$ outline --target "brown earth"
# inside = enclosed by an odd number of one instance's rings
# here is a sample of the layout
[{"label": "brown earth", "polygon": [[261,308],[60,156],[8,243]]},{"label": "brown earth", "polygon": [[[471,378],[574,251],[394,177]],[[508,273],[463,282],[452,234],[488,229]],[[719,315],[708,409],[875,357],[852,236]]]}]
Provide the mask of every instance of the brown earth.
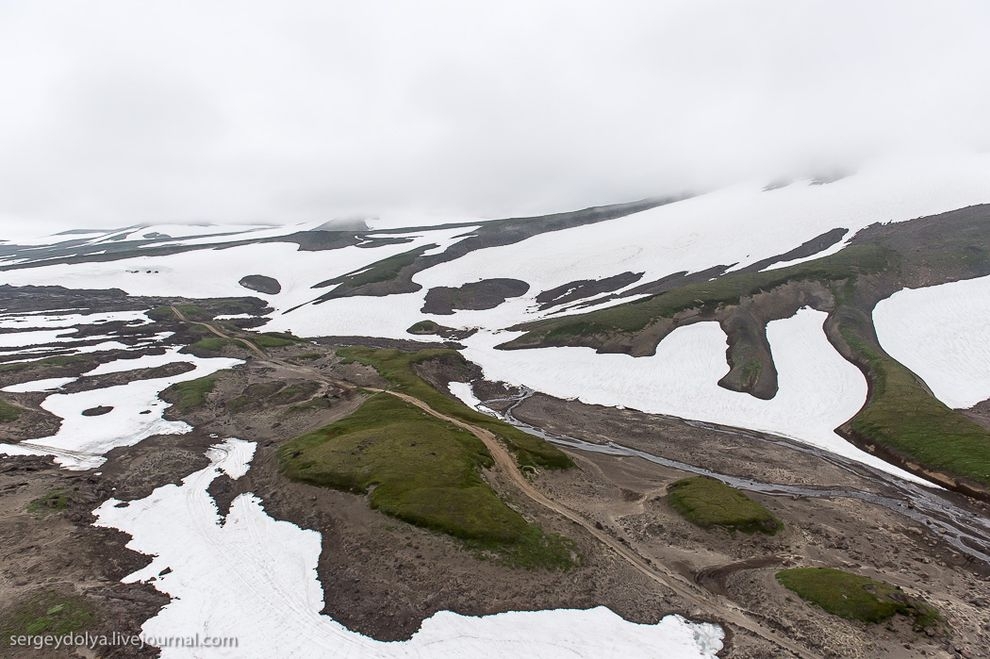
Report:
[{"label": "brown earth", "polygon": [[[283,442],[349,414],[363,399],[353,386],[377,388],[386,384],[366,366],[339,363],[328,346],[305,343],[255,354],[242,366],[221,373],[204,406],[182,417],[197,428],[187,435],[158,437],[111,452],[99,472],[66,472],[39,458],[0,458],[0,603],[14,602],[38,588],[55,584],[84,594],[95,603],[102,626],[134,631],[167,600],[149,586],[120,584],[118,580],[148,561],[124,548],[126,535],[92,527],[91,511],[108,498],[137,499],[206,465],[205,448],[228,436],[258,442],[251,470],[239,480],[218,479],[210,489],[222,513],[240,492],[257,493],[269,514],[321,532],[324,544],[318,567],[325,594],[325,612],[352,629],[382,639],[408,638],[424,618],[441,609],[477,615],[502,611],[606,605],[630,621],[653,622],[672,612],[725,625],[728,657],[789,656],[770,637],[782,638],[796,656],[979,656],[990,643],[990,591],[983,572],[923,526],[889,510],[860,500],[753,495],[787,525],[782,533],[769,537],[700,530],[677,516],[664,501],[666,486],[687,473],[640,459],[571,451],[578,467],[564,472],[544,472],[522,482],[513,464],[502,463],[484,475],[506,501],[542,528],[573,539],[580,563],[567,572],[513,568],[478,555],[451,538],[406,524],[371,509],[364,497],[287,481],[279,474],[275,450]],[[790,447],[785,440],[743,441],[739,436],[670,418],[534,396],[516,409],[519,418],[549,430],[597,442],[614,441],[720,471],[772,482],[881,490],[882,486],[859,474]],[[935,604],[945,615],[945,629],[932,637],[914,632],[900,620],[880,626],[842,621],[802,602],[772,579],[776,567],[796,564],[839,566],[895,583]],[[67,510],[39,518],[26,510],[30,502],[54,489],[71,491]],[[420,372],[443,392],[446,382],[478,376],[470,366],[451,373],[438,364],[425,364]],[[477,392],[505,393],[505,388],[489,382]]]}]

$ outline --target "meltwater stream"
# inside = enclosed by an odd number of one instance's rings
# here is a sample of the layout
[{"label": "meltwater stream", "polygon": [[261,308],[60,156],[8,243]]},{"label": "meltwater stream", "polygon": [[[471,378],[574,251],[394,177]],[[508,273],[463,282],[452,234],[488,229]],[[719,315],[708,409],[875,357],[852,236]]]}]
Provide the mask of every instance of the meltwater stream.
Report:
[{"label": "meltwater stream", "polygon": [[513,414],[517,407],[538,391],[523,387],[519,395],[483,401],[487,403],[511,403],[504,412],[493,412],[503,420],[523,431],[560,446],[601,454],[641,458],[653,463],[694,474],[712,477],[736,488],[773,496],[788,496],[857,499],[886,508],[921,524],[964,555],[990,565],[990,520],[954,503],[940,491],[902,480],[892,475],[800,443],[781,438],[700,422],[683,420],[689,425],[711,431],[743,437],[747,440],[776,444],[813,455],[847,471],[877,480],[896,492],[889,496],[852,488],[807,486],[764,482],[753,479],[719,473],[706,468],[666,458],[612,442],[602,444],[585,441],[569,436],[552,434],[519,419]]}]

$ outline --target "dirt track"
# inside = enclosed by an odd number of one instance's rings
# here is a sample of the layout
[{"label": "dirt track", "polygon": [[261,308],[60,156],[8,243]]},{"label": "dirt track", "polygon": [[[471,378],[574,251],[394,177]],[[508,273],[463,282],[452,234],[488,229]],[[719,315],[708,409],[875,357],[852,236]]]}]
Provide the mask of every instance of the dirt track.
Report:
[{"label": "dirt track", "polygon": [[[735,604],[707,591],[665,567],[648,561],[574,511],[551,499],[532,485],[517,467],[515,459],[494,434],[485,429],[438,412],[421,400],[405,393],[387,389],[368,387],[369,391],[388,394],[412,404],[435,417],[457,426],[471,433],[484,443],[495,461],[496,468],[525,496],[538,505],[575,523],[600,543],[612,551],[635,570],[658,584],[675,592],[686,600],[706,609],[717,609],[725,621],[747,630],[800,657],[819,657],[806,648],[787,639],[754,620]],[[231,335],[209,323],[187,320],[181,312],[173,306],[172,310],[180,320],[197,324],[207,329],[217,336],[243,344],[262,360],[283,367],[308,371],[313,377],[333,386],[353,388],[347,384],[330,378],[316,370],[270,358],[262,349],[248,339]]]}]

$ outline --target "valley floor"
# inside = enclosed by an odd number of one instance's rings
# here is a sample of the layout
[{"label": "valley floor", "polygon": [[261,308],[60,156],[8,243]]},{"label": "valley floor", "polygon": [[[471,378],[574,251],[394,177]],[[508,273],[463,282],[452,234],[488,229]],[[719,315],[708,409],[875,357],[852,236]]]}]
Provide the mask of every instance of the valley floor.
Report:
[{"label": "valley floor", "polygon": [[[83,598],[92,608],[98,629],[137,633],[169,600],[151,581],[124,584],[120,581],[148,565],[149,557],[127,548],[129,534],[94,525],[94,512],[111,499],[122,503],[120,512],[104,511],[107,525],[131,506],[152,505],[156,490],[209,468],[209,448],[231,437],[254,445],[250,466],[236,478],[219,472],[205,487],[220,516],[235,517],[240,495],[253,494],[269,517],[318,533],[322,541],[316,569],[324,603],[322,613],[352,632],[383,641],[411,639],[427,618],[445,610],[473,617],[506,612],[607,607],[627,621],[653,625],[669,614],[720,625],[725,633],[722,657],[979,657],[990,647],[990,562],[980,556],[990,541],[988,506],[958,495],[933,490],[779,437],[630,410],[567,401],[478,380],[471,370],[428,361],[417,372],[441,393],[450,383],[473,380],[473,394],[491,409],[557,438],[576,466],[562,471],[538,470],[528,478],[532,488],[567,511],[570,520],[525,496],[503,468],[488,469],[482,476],[501,498],[531,522],[574,543],[575,567],[565,570],[517,568],[445,535],[408,524],[370,508],[367,496],[289,481],[280,471],[277,451],[286,441],[348,416],[367,398],[362,389],[390,387],[372,368],[338,358],[333,345],[291,341],[258,351],[229,340],[203,359],[228,359],[197,401],[166,393],[165,421],[188,424],[188,433],[152,434],[142,441],[109,449],[102,464],[73,472],[40,455],[0,456],[0,616],[41,591]],[[944,618],[939,628],[919,633],[900,615],[880,625],[842,620],[800,600],[774,580],[776,570],[796,565],[838,567],[887,581],[935,605]],[[784,531],[770,537],[695,527],[676,513],[665,498],[669,484],[696,473],[718,474],[762,504],[784,523]],[[53,434],[59,423],[42,406],[45,393],[13,393],[5,396],[24,410],[22,419],[2,427],[0,439],[9,443]],[[0,386],[53,377],[75,378],[92,365],[0,369]],[[189,323],[166,315],[141,332],[172,332],[175,346],[204,340]],[[136,656],[133,648],[97,651],[98,656]],[[152,354],[157,347],[137,345],[130,357]],[[68,651],[47,650],[26,656],[74,656]],[[168,584],[168,574],[182,566],[167,566],[156,578]],[[0,655],[25,656],[0,643]],[[119,331],[122,342],[137,328]]]}]

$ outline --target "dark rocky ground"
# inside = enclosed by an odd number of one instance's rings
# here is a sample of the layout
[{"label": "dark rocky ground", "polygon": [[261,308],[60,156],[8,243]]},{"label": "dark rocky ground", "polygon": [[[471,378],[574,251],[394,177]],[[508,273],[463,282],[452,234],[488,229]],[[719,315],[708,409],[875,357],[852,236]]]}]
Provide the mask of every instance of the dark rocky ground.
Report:
[{"label": "dark rocky ground", "polygon": [[[174,482],[208,464],[203,452],[219,438],[234,436],[259,443],[251,471],[237,482],[219,478],[210,489],[222,513],[236,494],[249,490],[261,497],[269,514],[321,532],[324,539],[319,572],[325,591],[326,613],[353,629],[380,639],[406,639],[425,617],[442,608],[474,615],[509,610],[606,605],[631,621],[652,622],[673,611],[700,620],[720,621],[720,607],[698,608],[642,576],[573,524],[535,507],[493,473],[486,475],[498,492],[531,521],[573,539],[580,563],[569,572],[522,570],[482,558],[453,539],[400,522],[371,509],[363,497],[285,481],[279,473],[275,453],[281,443],[349,414],[363,397],[315,386],[302,399],[276,404],[257,394],[244,404],[245,391],[262,392],[264,383],[307,384],[300,370],[259,362],[234,345],[223,353],[247,359],[246,364],[220,374],[204,405],[181,416],[196,428],[190,434],[153,437],[131,447],[114,449],[100,470],[67,473],[45,458],[0,458],[0,612],[43,588],[63,589],[84,596],[97,612],[97,627],[133,633],[167,601],[149,585],[123,585],[119,580],[148,561],[125,548],[126,535],[91,526],[93,509],[112,496],[127,501],[148,496],[155,487]],[[990,641],[990,593],[986,566],[968,560],[922,524],[881,506],[844,497],[754,496],[785,523],[785,531],[772,537],[752,536],[695,528],[672,511],[664,498],[667,485],[688,473],[639,459],[571,451],[578,465],[570,471],[537,473],[533,483],[650,560],[667,567],[808,647],[809,654],[837,657],[986,656]],[[881,492],[884,485],[777,440],[752,441],[675,419],[534,396],[515,411],[525,422],[594,442],[612,441],[725,473],[790,485],[812,484]],[[833,565],[890,581],[936,605],[944,615],[944,626],[932,635],[915,632],[900,619],[880,625],[847,622],[804,603],[775,583],[774,569],[798,564]],[[382,380],[363,365],[343,364],[333,355],[332,339],[271,350],[284,364],[298,363],[360,386],[382,386]],[[43,394],[18,394],[15,401],[31,412],[2,430],[7,441],[51,434],[59,421],[39,409]],[[779,651],[762,639],[729,626],[726,657],[780,656]],[[0,384],[79,374],[93,363],[0,373]],[[475,368],[426,363],[421,374],[443,391],[447,381],[478,378]],[[66,508],[38,515],[30,503],[55,490],[68,492]],[[104,386],[151,373],[135,371],[80,380],[74,387]],[[478,383],[481,399],[507,393],[496,383]],[[159,328],[176,330],[176,340],[193,340],[174,320],[161,320]],[[93,357],[108,362],[114,354]]]}]

